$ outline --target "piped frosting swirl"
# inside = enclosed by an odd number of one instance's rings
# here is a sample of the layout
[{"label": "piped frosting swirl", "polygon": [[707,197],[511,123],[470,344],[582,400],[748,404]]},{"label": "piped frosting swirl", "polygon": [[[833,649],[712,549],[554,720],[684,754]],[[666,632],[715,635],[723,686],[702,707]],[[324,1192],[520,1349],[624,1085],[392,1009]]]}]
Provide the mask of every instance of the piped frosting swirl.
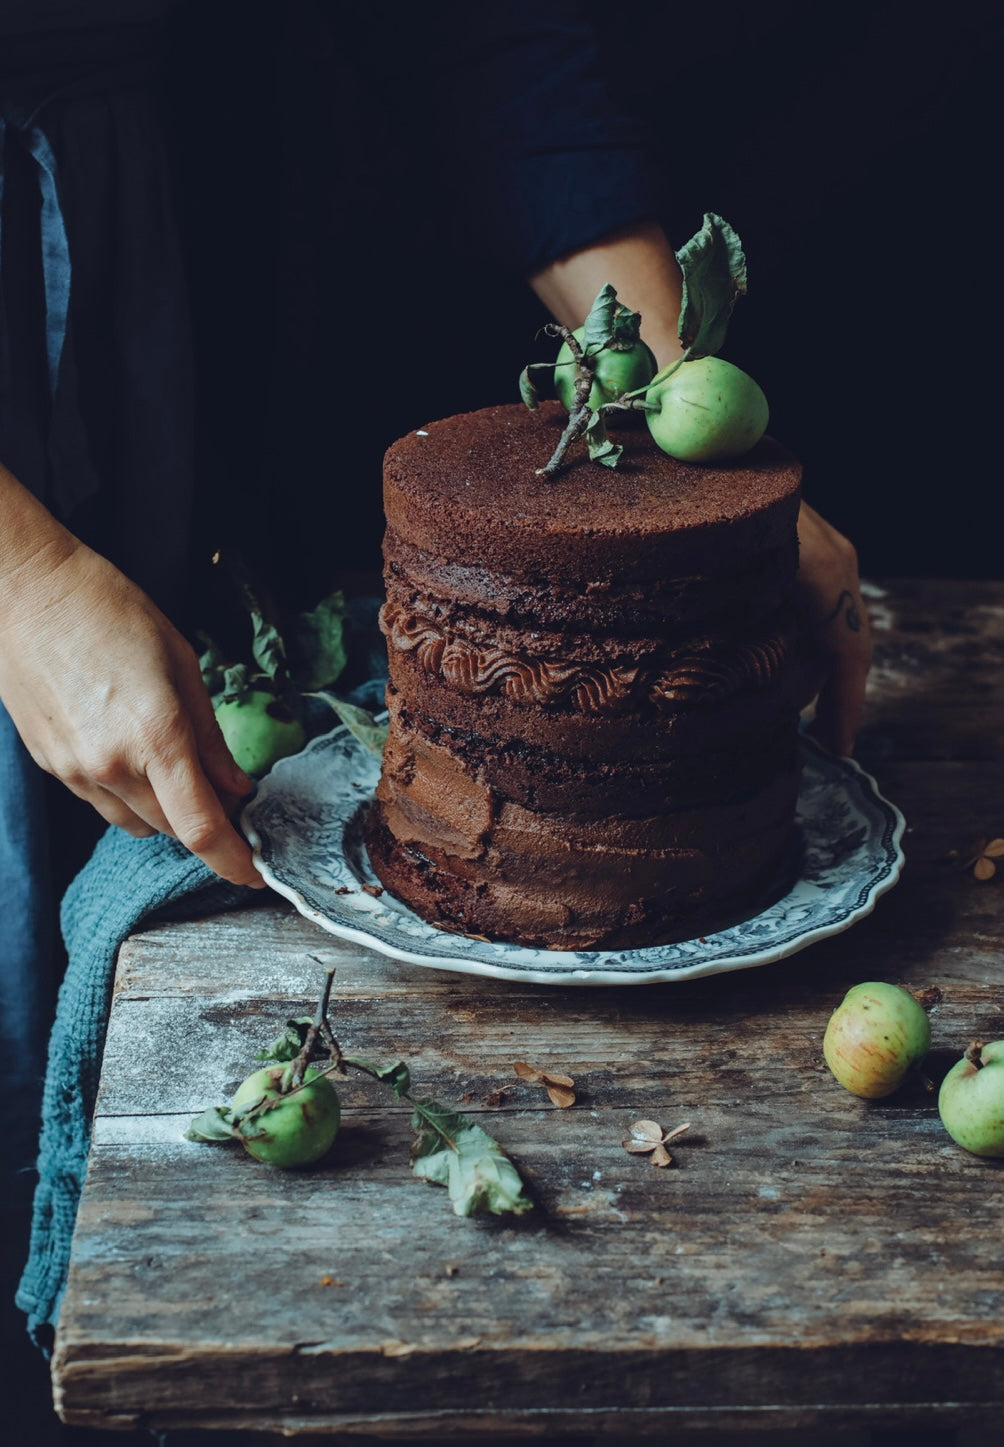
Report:
[{"label": "piped frosting swirl", "polygon": [[534,657],[492,644],[479,645],[467,638],[452,635],[445,625],[389,602],[381,609],[380,626],[394,650],[413,654],[420,668],[458,692],[472,695],[498,693],[512,702],[550,706],[567,705],[582,713],[615,713],[646,697],[654,704],[674,702],[692,703],[725,699],[744,690],[757,691],[773,686],[792,653],[792,634],[779,629],[762,638],[737,641],[724,651],[711,637],[693,641],[671,661],[588,663]]}]

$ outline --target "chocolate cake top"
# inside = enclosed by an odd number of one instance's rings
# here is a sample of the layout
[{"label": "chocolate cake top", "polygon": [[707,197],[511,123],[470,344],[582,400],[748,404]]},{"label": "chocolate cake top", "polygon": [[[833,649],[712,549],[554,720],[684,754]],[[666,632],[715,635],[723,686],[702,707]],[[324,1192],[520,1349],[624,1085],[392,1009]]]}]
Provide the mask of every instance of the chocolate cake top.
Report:
[{"label": "chocolate cake top", "polygon": [[644,426],[624,426],[612,433],[625,450],[616,470],[590,461],[584,444],[576,444],[565,467],[551,480],[535,473],[547,463],[568,414],[554,401],[531,413],[522,404],[494,407],[433,422],[399,440],[387,451],[384,467],[384,496],[390,550],[395,538],[432,556],[483,566],[520,578],[583,580],[613,578],[642,580],[666,577],[667,570],[695,575],[782,545],[794,536],[801,470],[795,458],[775,440],[765,437],[749,454],[728,464],[687,464],[671,458],[657,449]]}]

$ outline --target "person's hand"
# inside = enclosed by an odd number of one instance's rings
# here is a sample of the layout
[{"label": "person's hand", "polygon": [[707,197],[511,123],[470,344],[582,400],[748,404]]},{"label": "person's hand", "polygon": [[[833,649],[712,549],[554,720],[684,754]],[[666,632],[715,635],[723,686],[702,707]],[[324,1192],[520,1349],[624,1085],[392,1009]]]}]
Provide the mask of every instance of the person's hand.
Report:
[{"label": "person's hand", "polygon": [[812,642],[812,679],[806,701],[818,690],[815,715],[809,730],[822,745],[841,756],[851,754],[862,714],[866,683],[871,661],[871,635],[867,611],[862,597],[856,550],[848,540],[803,501],[798,522],[800,558],[796,593]]},{"label": "person's hand", "polygon": [[248,847],[227,816],[253,785],[231,757],[217,725],[194,651],[153,602],[109,562],[61,529],[6,581],[0,625],[0,695],[34,761],[95,807],[106,820],[138,838],[160,832],[174,836],[222,877],[236,884],[263,887]]}]

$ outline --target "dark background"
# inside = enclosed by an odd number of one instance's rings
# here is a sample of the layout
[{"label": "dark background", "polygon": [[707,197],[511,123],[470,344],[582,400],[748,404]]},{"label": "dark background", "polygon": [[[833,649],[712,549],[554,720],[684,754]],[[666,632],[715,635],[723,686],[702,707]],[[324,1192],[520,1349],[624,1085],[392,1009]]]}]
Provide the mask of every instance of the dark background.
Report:
[{"label": "dark background", "polygon": [[[612,91],[647,122],[666,187],[666,231],[678,248],[715,209],[741,232],[749,261],[750,293],[736,311],[724,355],[756,375],[772,403],[771,429],[805,460],[807,498],[857,543],[866,575],[997,576],[1000,550],[987,514],[1000,481],[996,443],[999,286],[994,227],[997,31],[989,6],[961,3],[940,11],[901,4],[844,3],[839,8],[723,0],[713,7],[651,6],[634,11],[591,3]],[[228,516],[243,510],[292,568],[292,586],[315,591],[325,570],[378,565],[380,455],[393,437],[434,417],[516,398],[516,374],[536,350],[533,335],[546,316],[524,283],[478,249],[464,213],[466,176],[452,148],[466,121],[448,106],[449,38],[418,16],[300,1],[283,14],[224,3],[193,9],[180,29],[175,69],[179,166],[190,226],[193,286],[203,363],[204,445],[216,486],[229,478]]]}]

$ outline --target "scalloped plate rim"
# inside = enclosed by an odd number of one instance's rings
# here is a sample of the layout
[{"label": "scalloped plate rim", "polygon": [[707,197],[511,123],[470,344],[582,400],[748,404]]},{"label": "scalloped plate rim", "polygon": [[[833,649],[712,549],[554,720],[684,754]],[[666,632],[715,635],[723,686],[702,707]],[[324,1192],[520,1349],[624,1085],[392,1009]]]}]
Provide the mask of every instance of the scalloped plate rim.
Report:
[{"label": "scalloped plate rim", "polygon": [[[598,987],[670,983],[760,967],[787,958],[826,938],[842,933],[872,912],[879,898],[899,881],[905,860],[901,842],[906,827],[902,812],[881,793],[874,778],[854,759],[829,754],[804,733],[800,741],[826,769],[856,776],[865,795],[887,815],[889,860],[884,873],[876,873],[864,897],[841,920],[820,923],[781,943],[741,957],[728,957],[670,965],[653,962],[648,968],[643,957],[670,950],[689,941],[632,951],[560,951],[535,949],[505,942],[489,942],[491,949],[527,959],[508,964],[477,957],[474,937],[445,931],[420,919],[395,899],[395,913],[408,915],[434,939],[469,939],[476,951],[468,958],[422,954],[376,935],[361,922],[357,924],[330,918],[306,899],[295,883],[281,877],[262,855],[263,841],[255,822],[255,814],[271,790],[281,786],[282,775],[295,769],[305,755],[322,749],[337,735],[349,733],[343,724],[311,740],[298,754],[280,760],[259,783],[257,791],[241,812],[241,825],[251,845],[255,866],[268,885],[324,931],[404,964],[505,981],[559,986],[585,985]],[[613,954],[638,960],[636,969],[603,968]],[[351,908],[384,912],[375,899],[362,891]],[[560,969],[560,961],[595,957],[596,964]],[[769,913],[769,909],[740,923],[746,927]],[[358,743],[359,754],[376,763],[375,756]],[[804,881],[802,875],[793,882],[792,891]],[[542,967],[544,959],[556,961],[554,966]],[[736,926],[718,933],[728,935]]]}]

